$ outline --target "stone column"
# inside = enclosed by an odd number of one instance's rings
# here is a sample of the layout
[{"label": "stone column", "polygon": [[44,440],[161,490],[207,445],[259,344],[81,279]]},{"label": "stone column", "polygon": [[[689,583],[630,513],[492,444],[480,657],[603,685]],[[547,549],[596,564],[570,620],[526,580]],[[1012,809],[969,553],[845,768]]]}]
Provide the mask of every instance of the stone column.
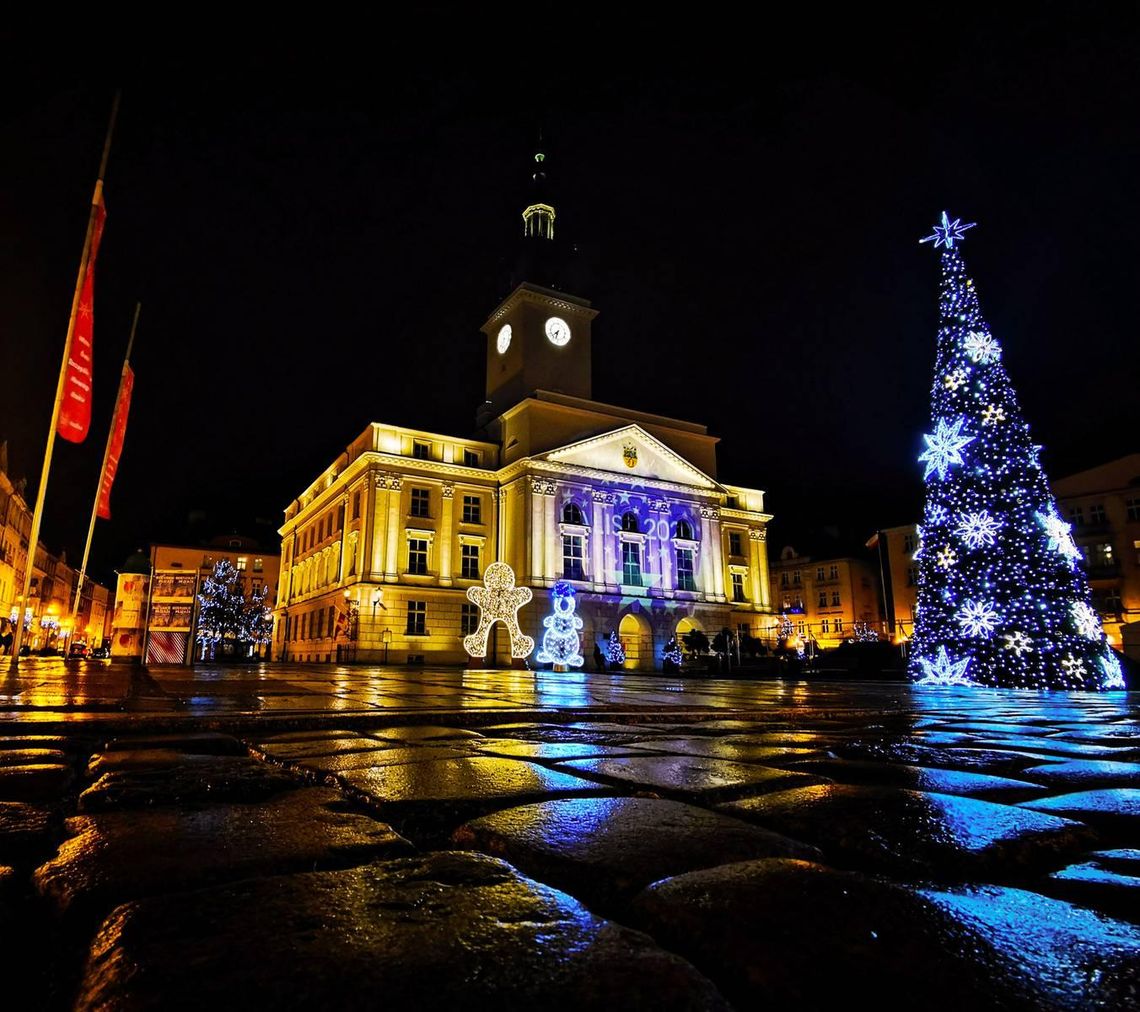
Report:
[{"label": "stone column", "polygon": [[387,521],[385,537],[386,560],[384,574],[384,582],[397,582],[399,577],[399,554],[401,549],[400,538],[402,495],[402,478],[398,475],[389,475]]},{"label": "stone column", "polygon": [[531,477],[530,482],[530,494],[528,498],[529,510],[530,540],[528,558],[528,583],[536,584],[541,582],[545,556],[545,543],[544,532],[545,508],[542,479]]},{"label": "stone column", "polygon": [[440,585],[449,587],[452,583],[452,548],[454,516],[454,486],[450,484],[444,484],[441,491],[440,538],[438,561],[438,575]]},{"label": "stone column", "polygon": [[759,586],[759,594],[755,599],[764,609],[771,609],[771,586],[768,563],[766,540],[766,528],[762,527],[750,531],[757,575]]},{"label": "stone column", "polygon": [[707,599],[712,600],[716,595],[716,582],[714,569],[720,565],[720,554],[714,542],[711,520],[712,511],[710,507],[700,506],[700,520],[701,536],[699,554],[699,585],[701,591]]},{"label": "stone column", "polygon": [[604,553],[605,533],[605,516],[604,505],[607,493],[595,491],[592,494],[593,503],[592,508],[590,547],[590,577],[595,591],[603,591],[605,587]]},{"label": "stone column", "polygon": [[544,573],[546,585],[551,585],[559,577],[559,570],[557,550],[560,545],[560,539],[558,535],[558,520],[555,507],[556,503],[555,496],[556,486],[553,481],[547,481],[544,486],[544,520],[545,558]]},{"label": "stone column", "polygon": [[720,510],[714,507],[710,511],[710,526],[712,546],[714,547],[715,557],[713,570],[715,583],[715,593],[719,601],[726,601],[725,588],[725,575],[723,542],[720,524]]},{"label": "stone column", "polygon": [[346,488],[342,501],[342,510],[343,518],[340,533],[340,551],[338,555],[337,576],[338,583],[343,583],[346,578],[347,567],[346,562],[349,541],[348,534],[348,528],[350,521],[350,509],[349,496]]},{"label": "stone column", "polygon": [[372,559],[372,545],[377,534],[376,511],[377,504],[373,486],[383,479],[369,470],[360,486],[363,499],[363,514],[362,521],[361,556],[358,560],[358,570],[363,580],[371,580],[374,575]]},{"label": "stone column", "polygon": [[385,531],[385,513],[389,503],[387,475],[380,474],[375,476],[368,489],[367,495],[374,500],[373,514],[375,518],[372,534],[364,545],[365,556],[368,560],[367,566],[371,580],[379,580],[384,570],[384,562],[387,539]]}]

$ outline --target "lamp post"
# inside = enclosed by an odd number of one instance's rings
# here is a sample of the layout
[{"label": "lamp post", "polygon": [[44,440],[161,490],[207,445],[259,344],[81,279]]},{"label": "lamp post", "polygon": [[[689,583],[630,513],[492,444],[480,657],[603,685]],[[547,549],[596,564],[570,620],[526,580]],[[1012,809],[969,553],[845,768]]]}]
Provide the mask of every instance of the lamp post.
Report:
[{"label": "lamp post", "polygon": [[382,636],[384,647],[384,665],[387,666],[389,657],[389,648],[392,637],[392,630],[386,628],[383,632]]}]

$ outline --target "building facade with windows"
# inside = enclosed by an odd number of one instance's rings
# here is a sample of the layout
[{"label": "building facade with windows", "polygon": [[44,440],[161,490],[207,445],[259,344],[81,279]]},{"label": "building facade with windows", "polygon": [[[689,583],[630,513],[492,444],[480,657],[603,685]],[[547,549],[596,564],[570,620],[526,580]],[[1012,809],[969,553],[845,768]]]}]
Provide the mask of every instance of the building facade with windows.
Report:
[{"label": "building facade with windows", "polygon": [[[834,648],[846,639],[854,638],[862,624],[878,630],[881,625],[878,578],[873,565],[867,560],[851,556],[821,558],[800,554],[790,545],[782,548],[779,557],[771,562],[771,597],[777,611],[791,621],[796,634],[806,643],[813,642],[820,649]],[[776,634],[775,622],[769,624],[766,639],[773,639]]]},{"label": "building facade with windows", "polygon": [[[285,509],[274,646],[277,657],[309,661],[348,659],[384,663],[469,663],[462,640],[478,626],[479,611],[465,596],[493,561],[506,562],[534,597],[520,612],[520,628],[541,644],[544,617],[550,613],[549,589],[562,579],[575,586],[585,656],[613,630],[624,640],[627,668],[656,668],[668,640],[696,627],[712,637],[723,628],[752,627],[771,610],[763,491],[723,483],[717,476],[716,439],[700,424],[594,401],[591,386],[591,325],[597,313],[588,301],[565,291],[553,236],[554,209],[548,200],[535,200],[523,211],[524,275],[482,325],[486,349],[486,394],[473,439],[381,423],[371,425]],[[509,640],[498,625],[488,648],[493,663],[509,663]]]},{"label": "building facade with windows", "polygon": [[1140,661],[1140,456],[1138,452],[1099,466],[1053,481],[1053,488],[1062,514],[1072,525],[1072,537],[1084,555],[1095,607],[1111,644]]},{"label": "building facade with windows", "polygon": [[877,554],[882,611],[885,618],[885,633],[894,643],[906,643],[913,635],[918,579],[918,562],[915,558],[919,537],[917,525],[911,524],[878,530],[866,544]]}]

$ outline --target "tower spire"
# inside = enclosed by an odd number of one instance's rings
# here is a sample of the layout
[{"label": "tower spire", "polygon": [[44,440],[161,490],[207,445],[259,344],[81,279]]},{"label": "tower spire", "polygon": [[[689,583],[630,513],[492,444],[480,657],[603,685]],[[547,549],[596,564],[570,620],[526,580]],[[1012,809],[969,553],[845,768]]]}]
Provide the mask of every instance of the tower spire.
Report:
[{"label": "tower spire", "polygon": [[525,239],[535,239],[554,240],[554,231],[555,210],[550,199],[547,176],[547,158],[540,130],[538,145],[533,157],[533,166],[530,202],[522,212]]}]

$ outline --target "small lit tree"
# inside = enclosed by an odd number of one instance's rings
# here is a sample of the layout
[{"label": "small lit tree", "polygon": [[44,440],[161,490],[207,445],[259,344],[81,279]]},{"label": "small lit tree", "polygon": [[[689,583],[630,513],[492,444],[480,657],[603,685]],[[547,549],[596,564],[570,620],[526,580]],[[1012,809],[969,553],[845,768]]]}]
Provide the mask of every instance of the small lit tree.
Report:
[{"label": "small lit tree", "polygon": [[609,635],[606,650],[607,655],[609,662],[611,668],[619,668],[624,664],[626,657],[624,648],[616,631],[611,631]]},{"label": "small lit tree", "polygon": [[212,572],[203,581],[199,596],[198,637],[213,646],[215,654],[220,645],[223,653],[237,653],[241,645],[250,643],[263,644],[270,641],[272,630],[272,619],[267,603],[268,587],[255,588],[247,600],[243,590],[240,573],[229,560],[223,559],[216,563]]}]

